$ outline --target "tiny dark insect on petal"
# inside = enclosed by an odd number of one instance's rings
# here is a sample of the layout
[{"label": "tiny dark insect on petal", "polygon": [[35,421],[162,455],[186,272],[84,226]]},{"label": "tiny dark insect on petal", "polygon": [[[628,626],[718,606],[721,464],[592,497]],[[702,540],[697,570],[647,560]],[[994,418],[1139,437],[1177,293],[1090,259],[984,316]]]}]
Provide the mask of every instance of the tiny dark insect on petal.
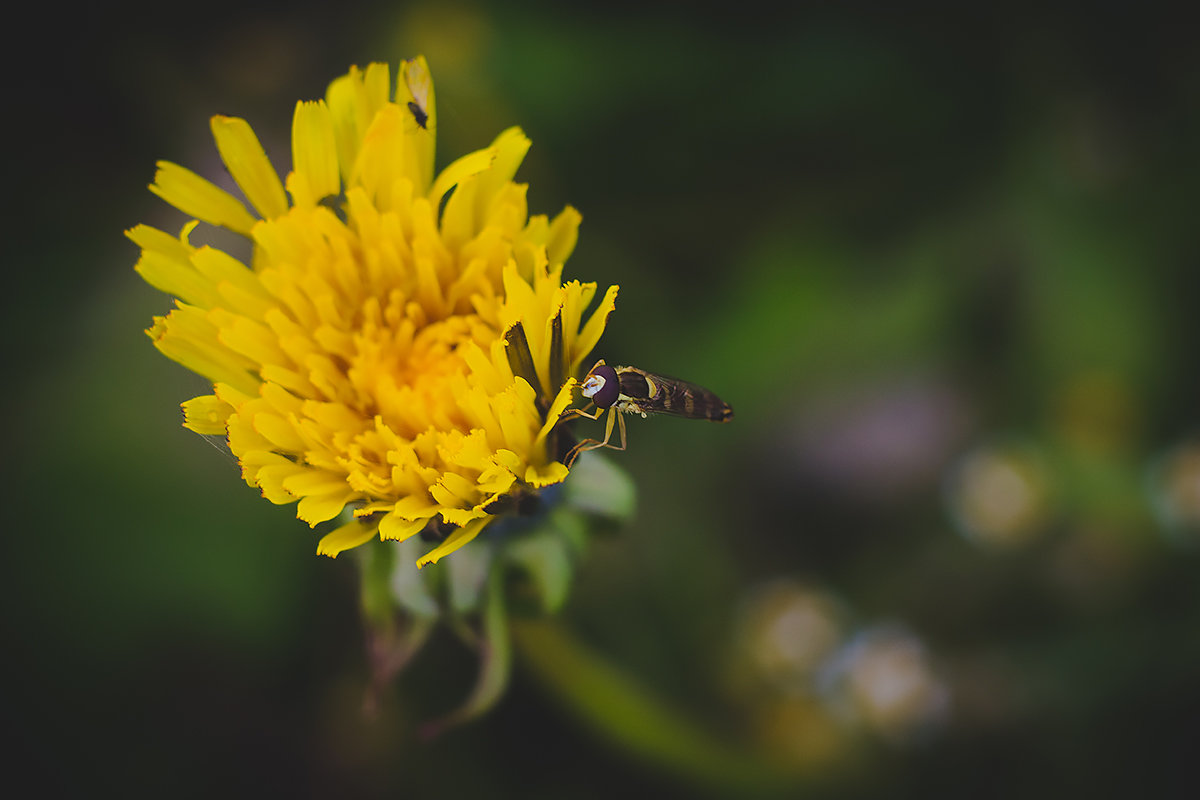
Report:
[{"label": "tiny dark insect on petal", "polygon": [[424,109],[417,103],[413,101],[408,101],[407,106],[419,127],[426,129],[428,119],[428,115]]}]

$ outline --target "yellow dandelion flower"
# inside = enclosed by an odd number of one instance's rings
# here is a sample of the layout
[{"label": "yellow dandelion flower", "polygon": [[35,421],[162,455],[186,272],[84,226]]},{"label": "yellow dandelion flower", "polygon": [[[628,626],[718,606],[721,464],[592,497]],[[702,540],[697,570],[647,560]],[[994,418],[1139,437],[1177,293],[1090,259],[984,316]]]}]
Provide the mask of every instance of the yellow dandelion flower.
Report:
[{"label": "yellow dandelion flower", "polygon": [[[151,285],[177,297],[176,307],[147,330],[159,351],[213,382],[213,392],[184,402],[184,426],[200,434],[225,436],[247,482],[275,504],[298,502],[297,516],[314,527],[352,509],[353,518],[320,539],[317,552],[332,556],[373,539],[404,540],[427,528],[453,531],[417,564],[432,563],[468,543],[515,500],[566,478],[554,428],[570,402],[579,366],[597,343],[615,303],[616,287],[610,287],[585,323],[585,312],[598,292],[595,283],[562,282],[563,263],[574,247],[581,215],[570,206],[553,218],[527,215],[526,186],[512,180],[531,143],[519,128],[506,129],[489,147],[458,159],[434,175],[436,108],[424,58],[403,61],[394,92],[386,64],[354,69],[331,84],[324,100],[297,103],[292,126],[292,171],[282,182],[251,127],[242,119],[214,116],[211,129],[220,155],[247,203],[181,166],[160,161],[151,191],[193,218],[177,236],[140,224],[127,234],[142,250],[136,269]],[[249,265],[214,247],[191,245],[190,235],[200,221],[247,236],[253,249]]]}]

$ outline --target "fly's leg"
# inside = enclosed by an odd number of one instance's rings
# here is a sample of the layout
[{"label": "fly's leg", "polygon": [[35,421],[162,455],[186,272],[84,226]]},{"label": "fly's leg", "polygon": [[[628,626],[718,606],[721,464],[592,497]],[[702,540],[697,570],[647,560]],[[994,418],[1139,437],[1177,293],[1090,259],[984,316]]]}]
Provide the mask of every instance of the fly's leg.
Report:
[{"label": "fly's leg", "polygon": [[[614,408],[609,408],[609,417],[606,423],[606,432],[603,441],[592,439],[586,439],[578,443],[568,454],[564,462],[569,469],[579,454],[585,451],[607,447],[616,450],[626,450],[626,433],[623,415]],[[615,423],[618,428],[621,442],[620,447],[609,444]]]},{"label": "fly's leg", "polygon": [[561,413],[558,419],[558,424],[577,418],[583,418],[593,420],[598,420],[605,410],[600,409],[596,409],[594,414],[590,414],[584,409],[571,408]]}]

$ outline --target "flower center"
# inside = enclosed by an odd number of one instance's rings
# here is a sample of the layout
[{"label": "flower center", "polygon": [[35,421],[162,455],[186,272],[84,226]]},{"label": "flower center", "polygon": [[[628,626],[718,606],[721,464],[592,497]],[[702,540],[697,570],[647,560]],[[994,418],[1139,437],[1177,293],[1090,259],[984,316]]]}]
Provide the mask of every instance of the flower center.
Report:
[{"label": "flower center", "polygon": [[429,429],[468,432],[470,427],[460,411],[458,401],[465,391],[468,367],[459,350],[463,344],[473,341],[486,350],[498,334],[475,315],[453,316],[425,324],[420,308],[409,307],[410,313],[393,325],[367,323],[355,336],[356,352],[347,372],[360,411],[367,419],[378,415],[388,427],[408,440]]}]

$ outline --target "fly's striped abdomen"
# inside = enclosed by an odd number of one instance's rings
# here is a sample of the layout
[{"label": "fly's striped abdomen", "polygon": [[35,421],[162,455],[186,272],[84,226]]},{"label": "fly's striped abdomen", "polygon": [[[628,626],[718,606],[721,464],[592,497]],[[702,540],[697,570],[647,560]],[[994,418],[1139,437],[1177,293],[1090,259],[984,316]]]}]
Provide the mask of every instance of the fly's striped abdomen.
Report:
[{"label": "fly's striped abdomen", "polygon": [[729,421],[733,415],[732,408],[714,393],[702,387],[682,381],[666,380],[660,386],[660,395],[662,399],[663,413],[671,414],[694,419],[704,419],[722,422]]},{"label": "fly's striped abdomen", "polygon": [[653,374],[633,367],[619,367],[617,371],[622,399],[628,399],[628,405],[643,413],[659,413],[693,419],[704,419],[721,422],[729,421],[733,415],[732,408],[712,392],[700,386],[683,381]]}]

